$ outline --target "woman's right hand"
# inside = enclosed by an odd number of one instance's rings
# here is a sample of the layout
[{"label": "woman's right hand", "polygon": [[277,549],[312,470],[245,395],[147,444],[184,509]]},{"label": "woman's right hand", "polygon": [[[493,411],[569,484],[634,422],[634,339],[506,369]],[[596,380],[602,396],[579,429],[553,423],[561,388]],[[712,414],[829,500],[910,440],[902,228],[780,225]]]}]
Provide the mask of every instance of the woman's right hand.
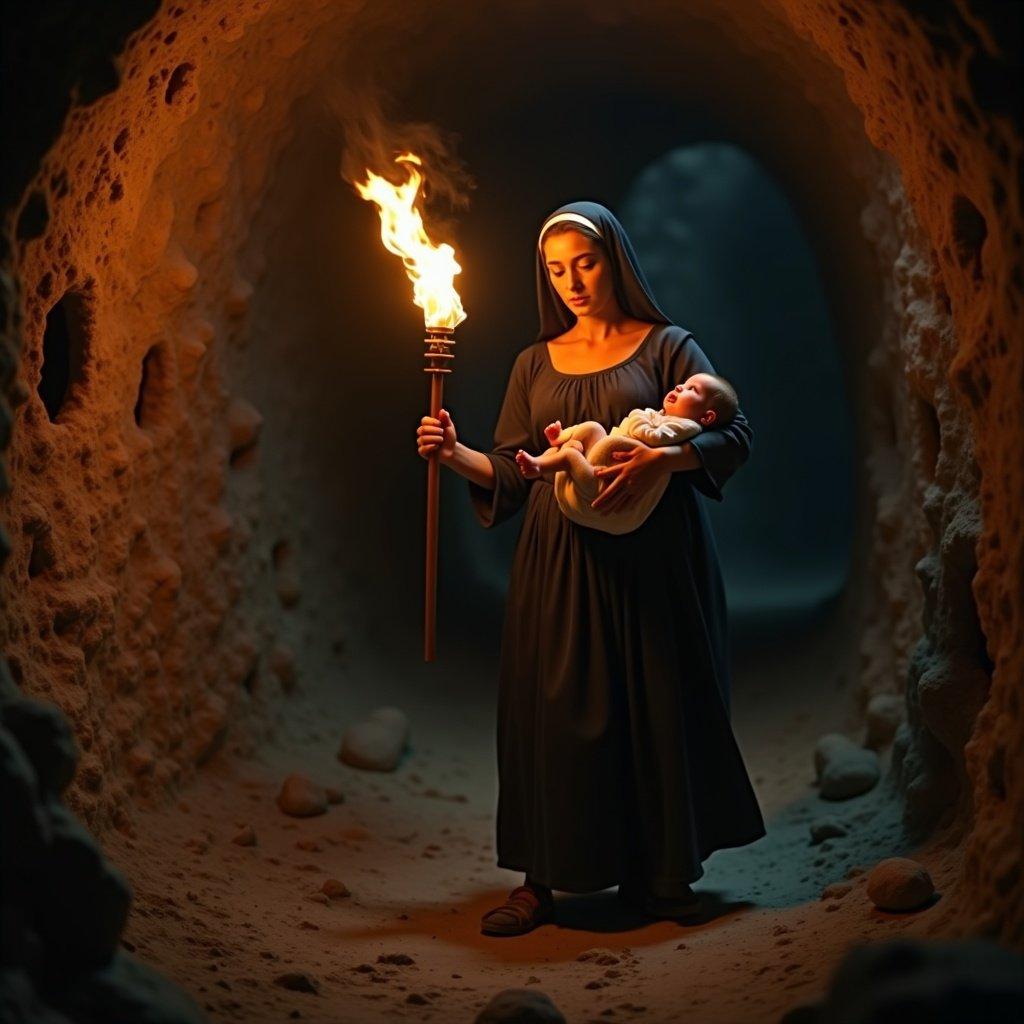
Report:
[{"label": "woman's right hand", "polygon": [[417,440],[418,454],[425,459],[430,457],[435,451],[439,451],[440,459],[444,461],[451,457],[454,452],[457,439],[455,426],[447,410],[441,409],[438,418],[427,416],[422,417],[420,425],[417,429]]}]

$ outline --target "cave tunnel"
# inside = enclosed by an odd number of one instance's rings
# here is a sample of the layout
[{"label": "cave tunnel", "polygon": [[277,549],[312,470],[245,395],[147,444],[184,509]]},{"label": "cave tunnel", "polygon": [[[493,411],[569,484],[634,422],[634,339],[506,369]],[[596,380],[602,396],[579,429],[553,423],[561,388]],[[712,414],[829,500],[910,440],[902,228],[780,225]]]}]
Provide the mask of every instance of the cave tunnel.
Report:
[{"label": "cave tunnel", "polygon": [[[527,0],[497,4],[212,1],[109,5],[101,22],[65,3],[22,13],[5,46],[4,89],[11,143],[3,174],[3,562],[4,1020],[592,1020],[809,1021],[881,1019],[896,977],[931,1020],[973,1020],[965,1006],[1019,1012],[1024,934],[1021,583],[1021,243],[1020,6],[976,1],[699,0],[557,8]],[[445,399],[464,443],[486,452],[515,357],[537,334],[533,262],[539,224],[562,203],[594,198],[620,214],[662,305],[736,385],[754,431],[753,453],[720,502],[709,502],[730,607],[731,722],[768,828],[755,844],[713,852],[698,883],[705,914],[687,925],[629,914],[610,891],[557,894],[556,923],[506,941],[480,934],[480,916],[522,877],[495,865],[495,687],[509,569],[521,519],[482,531],[459,476],[441,471],[438,659],[422,660],[424,479],[413,436],[425,407],[422,325],[400,263],[380,246],[378,217],[339,172],[356,124],[369,122],[390,155],[409,139],[431,139],[429,227],[457,247],[466,310]],[[398,745],[402,756],[380,771],[342,755],[353,729]]]}]

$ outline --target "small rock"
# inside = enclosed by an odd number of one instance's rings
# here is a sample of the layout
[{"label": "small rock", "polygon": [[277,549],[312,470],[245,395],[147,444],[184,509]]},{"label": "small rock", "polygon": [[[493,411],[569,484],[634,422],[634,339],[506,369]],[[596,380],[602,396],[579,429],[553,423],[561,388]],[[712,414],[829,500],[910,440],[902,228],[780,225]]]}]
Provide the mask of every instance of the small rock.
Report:
[{"label": "small rock", "polygon": [[888,911],[908,911],[920,908],[934,896],[934,885],[926,869],[919,863],[908,858],[895,857],[882,860],[871,872],[867,880],[867,893],[873,904],[880,909]]},{"label": "small rock", "polygon": [[282,812],[297,817],[308,817],[325,813],[327,809],[327,798],[324,789],[312,781],[302,773],[293,773],[284,780],[277,798],[277,805]]},{"label": "small rock", "polygon": [[347,897],[351,895],[350,891],[346,885],[338,879],[330,878],[324,881],[321,888],[322,893],[331,899]]},{"label": "small rock", "polygon": [[475,1018],[475,1024],[565,1024],[565,1018],[546,994],[541,991],[533,989],[519,989],[511,988],[497,993]]},{"label": "small rock", "polygon": [[[595,947],[584,951],[577,955],[576,960],[582,962],[598,960],[600,962],[599,958],[605,956],[614,956],[608,948]],[[614,960],[617,964],[618,959]]]},{"label": "small rock", "polygon": [[832,733],[822,737],[816,746],[814,756],[820,787],[820,794],[824,799],[842,800],[863,794],[873,788],[880,778],[880,768],[877,753],[859,746],[841,734]]},{"label": "small rock", "polygon": [[815,778],[819,781],[828,761],[840,756],[852,746],[856,746],[847,736],[837,733],[829,733],[820,737],[815,746],[814,755]]},{"label": "small rock", "polygon": [[322,846],[320,842],[313,838],[308,837],[297,840],[295,844],[296,848],[308,852],[322,852]]},{"label": "small rock", "polygon": [[822,900],[831,899],[840,899],[852,890],[853,886],[848,883],[837,883],[839,882],[828,885],[823,889],[820,897]]},{"label": "small rock", "polygon": [[403,746],[408,742],[410,731],[409,720],[405,713],[395,706],[383,706],[373,710],[368,716],[368,720],[382,725],[392,730],[401,740]]},{"label": "small rock", "polygon": [[833,818],[823,818],[815,821],[809,826],[811,838],[811,845],[816,845],[830,838],[841,837],[847,835],[847,829],[845,825]]},{"label": "small rock", "polygon": [[406,966],[416,963],[411,957],[403,953],[391,953],[389,954],[380,954],[377,959],[377,963],[382,963]]},{"label": "small rock", "polygon": [[275,978],[273,983],[288,990],[315,994],[319,993],[319,984],[312,976],[304,972],[287,972]]},{"label": "small rock", "polygon": [[408,741],[409,727],[407,717],[397,708],[383,707],[377,709],[366,719],[350,726],[344,733],[338,756],[343,762],[357,768],[379,771],[392,771],[397,767]]},{"label": "small rock", "polygon": [[233,844],[245,847],[251,847],[256,845],[257,839],[254,829],[249,823],[240,828],[238,832],[233,837],[231,841]]},{"label": "small rock", "polygon": [[413,992],[408,994],[405,1001],[407,1003],[417,1005],[426,1005],[430,1002],[426,997],[418,993]]},{"label": "small rock", "polygon": [[866,730],[864,746],[876,751],[883,749],[892,741],[897,729],[905,716],[906,702],[903,697],[892,694],[877,694],[869,701],[866,711]]},{"label": "small rock", "polygon": [[321,891],[316,891],[307,895],[306,898],[309,901],[316,902],[325,905],[330,905],[330,899],[328,895]]}]

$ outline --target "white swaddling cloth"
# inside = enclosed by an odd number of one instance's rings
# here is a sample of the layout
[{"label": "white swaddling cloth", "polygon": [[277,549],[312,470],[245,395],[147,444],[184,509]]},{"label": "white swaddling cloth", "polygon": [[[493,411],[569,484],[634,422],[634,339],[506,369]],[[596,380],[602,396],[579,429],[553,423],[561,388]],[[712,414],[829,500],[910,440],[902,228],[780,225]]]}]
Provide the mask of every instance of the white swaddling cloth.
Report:
[{"label": "white swaddling cloth", "polygon": [[[606,481],[595,478],[593,489],[577,485],[568,471],[560,470],[555,475],[553,487],[556,500],[566,517],[578,524],[613,534],[627,533],[640,527],[660,500],[668,484],[669,474],[645,493],[632,507],[603,514],[592,509],[590,504],[606,485]],[[697,421],[666,414],[650,408],[632,410],[608,435],[595,443],[586,455],[587,461],[595,468],[620,464],[612,458],[612,452],[633,450],[639,446],[658,447],[683,443],[702,431]],[[561,442],[574,431],[572,427],[563,430],[559,438]]]}]

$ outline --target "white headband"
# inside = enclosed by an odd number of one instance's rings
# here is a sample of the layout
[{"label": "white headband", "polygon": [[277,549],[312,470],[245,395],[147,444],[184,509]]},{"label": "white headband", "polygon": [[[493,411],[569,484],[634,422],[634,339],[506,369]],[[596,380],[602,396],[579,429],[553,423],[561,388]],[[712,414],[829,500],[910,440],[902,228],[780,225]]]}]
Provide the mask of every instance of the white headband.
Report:
[{"label": "white headband", "polygon": [[580,224],[592,230],[599,238],[603,237],[598,227],[591,221],[582,215],[572,212],[566,212],[553,215],[546,221],[541,230],[538,242],[538,247],[540,248],[545,233],[552,225],[562,222],[572,222]]}]

